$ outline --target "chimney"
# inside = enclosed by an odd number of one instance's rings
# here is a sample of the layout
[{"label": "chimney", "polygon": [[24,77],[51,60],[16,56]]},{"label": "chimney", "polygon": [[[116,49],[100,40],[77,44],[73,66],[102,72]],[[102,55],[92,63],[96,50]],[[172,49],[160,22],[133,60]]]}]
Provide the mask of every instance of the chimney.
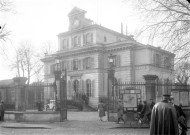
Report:
[{"label": "chimney", "polygon": [[123,23],[121,23],[121,34],[123,34]]}]

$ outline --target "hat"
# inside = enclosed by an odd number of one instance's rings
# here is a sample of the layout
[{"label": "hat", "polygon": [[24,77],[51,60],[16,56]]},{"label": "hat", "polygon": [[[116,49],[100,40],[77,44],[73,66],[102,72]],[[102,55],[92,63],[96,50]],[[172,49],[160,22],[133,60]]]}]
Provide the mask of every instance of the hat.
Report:
[{"label": "hat", "polygon": [[166,90],[163,91],[163,96],[168,97],[170,97],[171,96],[170,91]]},{"label": "hat", "polygon": [[172,96],[169,94],[163,94],[163,96],[168,97]]}]

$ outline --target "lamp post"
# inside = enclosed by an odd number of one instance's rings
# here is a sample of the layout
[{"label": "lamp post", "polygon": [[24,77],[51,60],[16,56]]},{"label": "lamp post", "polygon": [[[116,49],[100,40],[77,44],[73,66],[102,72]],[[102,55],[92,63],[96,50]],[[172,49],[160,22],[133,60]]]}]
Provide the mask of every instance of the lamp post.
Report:
[{"label": "lamp post", "polygon": [[60,121],[65,121],[63,120],[67,119],[67,78],[66,69],[63,70],[61,67],[60,61],[58,57],[56,60],[54,71],[55,79],[55,83],[56,87],[55,88],[56,94],[55,94],[56,96],[55,97],[56,109],[58,109],[58,102],[57,104],[58,99],[57,99],[59,95],[59,105],[60,117]]},{"label": "lamp post", "polygon": [[107,84],[108,84],[107,88],[108,102],[108,109],[107,114],[108,120],[109,122],[109,112],[110,108],[109,107],[110,103],[109,99],[110,101],[109,96],[110,98],[110,91],[112,91],[112,85],[113,83],[115,70],[113,69],[114,65],[114,61],[115,55],[110,54],[108,57],[109,66],[108,69],[108,80]]},{"label": "lamp post", "polygon": [[55,82],[54,81],[55,95],[55,110],[59,109],[58,108],[58,98],[57,100],[58,96],[58,89],[57,84],[58,86],[57,81],[59,81],[61,78],[61,73],[60,64],[58,59],[55,60],[54,70]]}]

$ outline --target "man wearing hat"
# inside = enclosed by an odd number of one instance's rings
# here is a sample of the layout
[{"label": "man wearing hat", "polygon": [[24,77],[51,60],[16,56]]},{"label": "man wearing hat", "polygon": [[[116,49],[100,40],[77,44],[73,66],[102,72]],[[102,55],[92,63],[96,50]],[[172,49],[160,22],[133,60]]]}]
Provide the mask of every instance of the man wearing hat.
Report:
[{"label": "man wearing hat", "polygon": [[181,129],[180,132],[181,132],[180,135],[187,135],[186,131],[187,133],[187,127],[186,116],[181,107],[175,104],[174,103],[174,98],[172,95],[170,98],[171,103],[172,103],[176,110],[177,116],[177,120],[179,125]]},{"label": "man wearing hat", "polygon": [[117,115],[118,119],[117,123],[119,124],[120,120],[121,120],[125,123],[124,119],[123,118],[123,105],[122,100],[119,99],[118,102]]},{"label": "man wearing hat", "polygon": [[174,107],[170,102],[170,94],[168,93],[164,93],[163,95],[163,99],[162,101],[155,104],[152,110],[151,120],[150,129],[150,135],[179,135],[178,124],[177,120],[177,116],[176,111]]},{"label": "man wearing hat", "polygon": [[5,109],[4,105],[4,101],[1,101],[0,106],[0,113],[1,119],[0,120],[3,121],[4,121],[4,113]]}]

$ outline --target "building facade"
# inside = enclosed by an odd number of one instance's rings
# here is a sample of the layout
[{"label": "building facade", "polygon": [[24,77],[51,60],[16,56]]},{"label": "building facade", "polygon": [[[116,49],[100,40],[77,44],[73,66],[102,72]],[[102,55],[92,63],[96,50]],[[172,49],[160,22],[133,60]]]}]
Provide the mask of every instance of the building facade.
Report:
[{"label": "building facade", "polygon": [[[144,82],[144,75],[157,75],[159,80],[159,81],[163,82],[167,80],[172,81],[173,79],[174,59],[175,55],[174,54],[156,47],[149,45],[144,45],[134,40],[133,37],[122,34],[96,24],[94,24],[92,20],[85,18],[86,11],[85,11],[76,7],[71,10],[72,11],[68,14],[69,22],[70,22],[69,31],[58,34],[58,51],[54,54],[49,55],[47,54],[42,60],[44,63],[45,82],[46,84],[54,82],[54,73],[53,75],[55,61],[55,57],[60,56],[61,68],[63,69],[67,69],[67,95],[68,99],[72,99],[77,93],[85,93],[89,98],[89,105],[96,107],[99,101],[99,97],[106,97],[107,93],[108,63],[108,56],[111,54],[115,55],[114,60],[115,80],[122,82],[122,81],[129,82]],[[45,98],[53,98],[54,96],[53,91],[46,89],[44,95]]]}]

